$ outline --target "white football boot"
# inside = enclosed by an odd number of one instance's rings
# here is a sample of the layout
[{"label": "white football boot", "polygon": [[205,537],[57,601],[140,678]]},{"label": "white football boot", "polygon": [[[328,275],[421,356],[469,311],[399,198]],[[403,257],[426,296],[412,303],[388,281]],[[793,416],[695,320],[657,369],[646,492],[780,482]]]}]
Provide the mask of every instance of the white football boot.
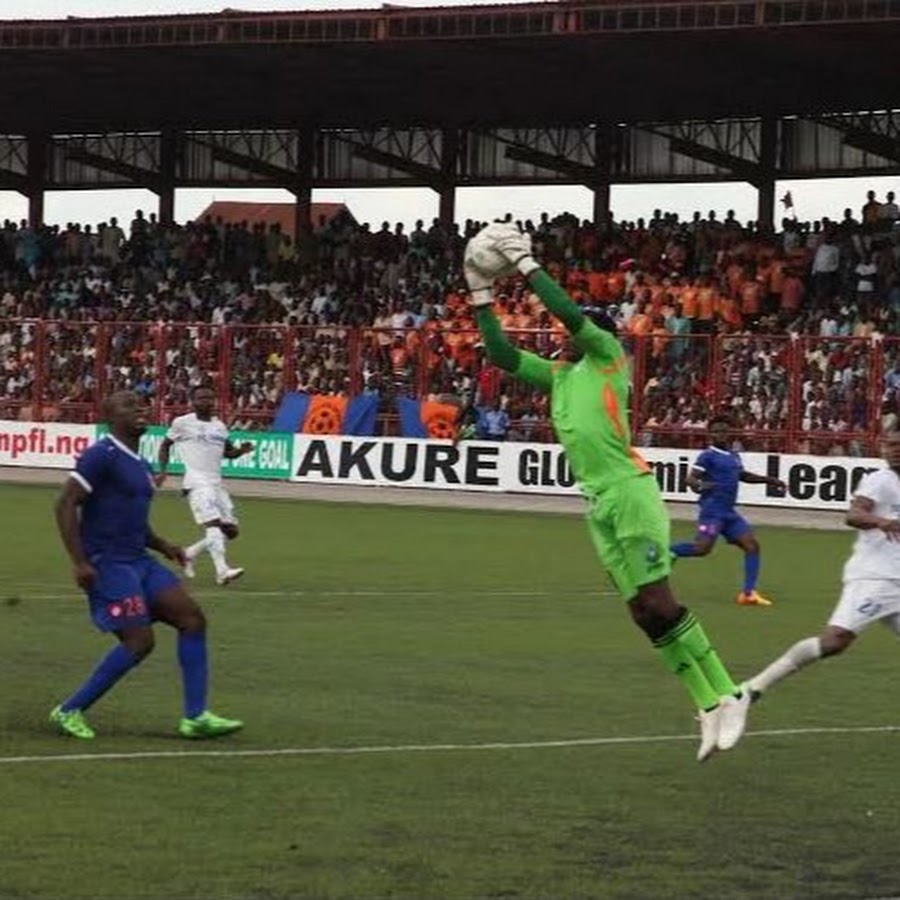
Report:
[{"label": "white football boot", "polygon": [[698,762],[703,762],[719,749],[717,745],[719,737],[721,705],[711,710],[707,711],[700,710],[697,717],[701,727],[701,743],[697,755]]}]

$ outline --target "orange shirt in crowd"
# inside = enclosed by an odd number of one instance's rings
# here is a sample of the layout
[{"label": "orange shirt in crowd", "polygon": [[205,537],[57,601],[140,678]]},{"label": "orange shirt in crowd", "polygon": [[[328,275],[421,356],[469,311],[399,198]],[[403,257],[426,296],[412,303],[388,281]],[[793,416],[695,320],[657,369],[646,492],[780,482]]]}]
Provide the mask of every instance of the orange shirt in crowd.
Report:
[{"label": "orange shirt in crowd", "polygon": [[769,293],[780,295],[782,291],[786,276],[786,264],[784,260],[774,259],[771,263],[769,268],[770,274],[768,289]]},{"label": "orange shirt in crowd", "polygon": [[608,289],[608,279],[606,273],[593,271],[587,274],[587,279],[588,289],[592,298],[601,302],[607,300],[609,296]]},{"label": "orange shirt in crowd", "polygon": [[733,327],[738,328],[742,325],[742,317],[736,300],[730,297],[720,297],[718,305],[718,309],[719,315],[724,322]]},{"label": "orange shirt in crowd", "polygon": [[733,261],[726,269],[726,282],[732,294],[737,293],[743,280],[743,266]]},{"label": "orange shirt in crowd", "polygon": [[682,311],[685,317],[691,319],[696,318],[698,311],[698,289],[692,285],[688,285],[682,290],[681,295]]},{"label": "orange shirt in crowd", "polygon": [[763,287],[758,281],[744,281],[740,288],[740,301],[741,311],[744,316],[750,316],[759,315],[761,311],[761,306]]},{"label": "orange shirt in crowd", "polygon": [[396,371],[401,372],[404,370],[408,359],[408,355],[405,347],[401,346],[393,346],[390,352],[390,356],[392,368]]},{"label": "orange shirt in crowd", "polygon": [[651,317],[643,312],[636,312],[629,322],[628,331],[635,336],[641,336],[649,334],[652,330],[653,324]]},{"label": "orange shirt in crowd", "polygon": [[795,275],[789,275],[785,278],[781,294],[781,309],[786,312],[794,312],[800,308],[805,294],[805,287],[802,280]]},{"label": "orange shirt in crowd", "polygon": [[621,272],[611,272],[607,278],[607,286],[609,298],[612,302],[619,302],[622,298],[624,294],[626,285],[626,280],[625,275]]},{"label": "orange shirt in crowd", "polygon": [[708,321],[713,319],[715,313],[717,297],[717,289],[710,285],[699,288],[697,293],[698,315],[699,320]]}]

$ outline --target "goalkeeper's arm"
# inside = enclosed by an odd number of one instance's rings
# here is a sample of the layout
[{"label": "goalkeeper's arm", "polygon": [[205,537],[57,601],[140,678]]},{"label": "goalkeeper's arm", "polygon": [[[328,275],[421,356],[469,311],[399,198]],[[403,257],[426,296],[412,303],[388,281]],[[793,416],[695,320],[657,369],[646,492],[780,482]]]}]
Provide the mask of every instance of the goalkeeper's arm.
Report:
[{"label": "goalkeeper's arm", "polygon": [[494,236],[494,246],[528,281],[550,312],[558,318],[573,337],[575,345],[586,354],[606,362],[620,362],[625,355],[617,339],[590,321],[562,287],[548,274],[532,256],[530,236],[520,233],[513,227],[507,227],[503,232]]},{"label": "goalkeeper's arm", "polygon": [[552,390],[553,376],[553,366],[551,362],[535,354],[521,350],[510,343],[503,332],[498,320],[489,306],[476,307],[476,321],[483,337],[488,360],[494,364],[524,381],[547,391]]},{"label": "goalkeeper's arm", "polygon": [[520,262],[520,270],[530,268],[530,271],[523,271],[530,285],[549,311],[560,320],[572,336],[576,346],[586,354],[613,363],[625,354],[618,340],[608,332],[600,328],[584,315],[578,306],[561,286],[541,267],[531,257],[529,266],[524,260]]}]

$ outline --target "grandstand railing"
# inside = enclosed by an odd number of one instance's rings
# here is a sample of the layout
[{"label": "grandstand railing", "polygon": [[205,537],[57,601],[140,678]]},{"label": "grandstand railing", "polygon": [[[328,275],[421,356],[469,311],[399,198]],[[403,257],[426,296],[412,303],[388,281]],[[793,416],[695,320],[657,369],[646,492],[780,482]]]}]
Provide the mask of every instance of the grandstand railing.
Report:
[{"label": "grandstand railing", "polygon": [[[216,387],[221,416],[235,426],[268,429],[284,391],[337,394],[377,392],[381,400],[381,434],[396,433],[395,398],[453,398],[488,406],[504,402],[512,420],[510,436],[528,440],[552,440],[547,396],[486,362],[480,333],[455,329],[353,329],[342,326],[231,325],[14,320],[0,325],[0,419],[89,422],[98,420],[102,396],[125,387],[146,395],[156,422],[165,422],[189,409],[191,387],[204,382]],[[875,455],[881,430],[900,425],[900,351],[900,338],[846,338],[806,336],[653,334],[624,339],[632,361],[631,427],[636,445],[694,448],[704,445],[708,417],[723,412],[733,420],[736,440],[747,450],[845,455]],[[564,348],[565,334],[558,330],[514,330],[510,334],[519,346],[549,358]]]}]

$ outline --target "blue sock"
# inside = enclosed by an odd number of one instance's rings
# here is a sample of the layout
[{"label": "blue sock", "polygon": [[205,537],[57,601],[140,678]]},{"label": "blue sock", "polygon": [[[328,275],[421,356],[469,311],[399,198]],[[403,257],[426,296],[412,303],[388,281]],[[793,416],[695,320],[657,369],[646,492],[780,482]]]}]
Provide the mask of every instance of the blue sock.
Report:
[{"label": "blue sock", "polygon": [[179,633],[177,646],[179,663],[182,671],[184,702],[184,718],[194,718],[206,710],[208,671],[206,637],[205,632],[197,633]]},{"label": "blue sock", "polygon": [[760,566],[760,553],[754,553],[746,552],[744,558],[744,593],[750,593],[755,589],[758,578]]},{"label": "blue sock", "polygon": [[671,552],[678,557],[686,557],[697,556],[694,544],[691,542],[683,542],[671,546]]},{"label": "blue sock", "polygon": [[136,656],[122,644],[118,644],[104,658],[84,684],[69,698],[61,704],[61,709],[66,712],[75,709],[86,710],[99,699],[139,662],[141,658]]}]

